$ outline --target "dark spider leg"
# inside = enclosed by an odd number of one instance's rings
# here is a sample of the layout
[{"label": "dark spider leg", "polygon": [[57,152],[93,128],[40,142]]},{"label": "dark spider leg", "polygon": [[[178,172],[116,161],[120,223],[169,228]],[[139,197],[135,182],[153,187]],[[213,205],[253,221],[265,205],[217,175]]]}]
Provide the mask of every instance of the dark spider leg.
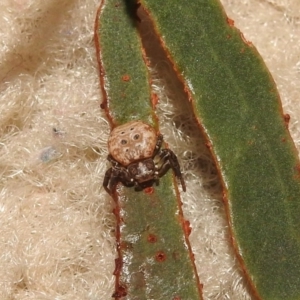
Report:
[{"label": "dark spider leg", "polygon": [[129,176],[127,170],[121,166],[116,162],[115,162],[113,167],[110,168],[106,171],[105,176],[103,182],[103,186],[107,192],[108,192],[111,196],[113,191],[116,187],[119,182],[121,182],[124,186],[129,187],[133,187],[134,183]]},{"label": "dark spider leg", "polygon": [[110,154],[109,156],[108,154],[107,159],[114,167],[118,166],[119,163],[113,159],[113,158]]},{"label": "dark spider leg", "polygon": [[163,141],[163,135],[161,134],[160,133],[157,137],[157,141],[154,152],[152,156],[153,157],[157,155],[162,145]]},{"label": "dark spider leg", "polygon": [[103,182],[103,186],[107,193],[111,195],[111,191],[109,187],[112,173],[112,168],[110,168],[106,171]]},{"label": "dark spider leg", "polygon": [[134,183],[134,187],[135,191],[142,191],[143,189],[144,188],[140,185],[142,184],[139,184],[139,183],[135,181]]},{"label": "dark spider leg", "polygon": [[166,174],[169,169],[172,168],[174,172],[176,177],[180,180],[182,187],[183,191],[186,192],[186,185],[180,169],[180,166],[177,158],[173,151],[172,151],[169,149],[162,149],[161,152],[160,156],[163,161],[165,161],[158,172],[158,176],[161,177],[165,174]]}]

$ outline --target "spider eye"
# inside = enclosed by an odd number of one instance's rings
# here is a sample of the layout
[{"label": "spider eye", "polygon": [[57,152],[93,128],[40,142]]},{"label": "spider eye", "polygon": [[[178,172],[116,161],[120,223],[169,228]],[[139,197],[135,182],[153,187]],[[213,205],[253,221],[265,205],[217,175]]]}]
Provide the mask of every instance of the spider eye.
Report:
[{"label": "spider eye", "polygon": [[139,134],[135,134],[133,137],[134,140],[138,140],[140,136]]},{"label": "spider eye", "polygon": [[127,144],[127,141],[123,139],[121,141],[122,146],[123,145]]}]

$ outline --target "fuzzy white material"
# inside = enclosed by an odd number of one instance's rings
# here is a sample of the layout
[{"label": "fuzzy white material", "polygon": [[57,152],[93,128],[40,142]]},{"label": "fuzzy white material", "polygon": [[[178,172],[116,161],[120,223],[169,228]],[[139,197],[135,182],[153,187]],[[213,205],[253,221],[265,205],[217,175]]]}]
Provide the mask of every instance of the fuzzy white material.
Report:
[{"label": "fuzzy white material", "polygon": [[[109,126],[104,113],[100,108],[101,97],[93,37],[94,21],[99,1],[93,0],[0,0],[0,15],[0,168],[1,179],[0,190],[0,299],[47,299],[51,300],[76,299],[110,299],[114,288],[115,222],[112,212],[112,200],[101,187],[104,173],[107,168],[106,155]],[[185,119],[185,125],[189,124],[189,116],[180,116],[180,109],[173,107],[166,98],[157,108],[161,119],[161,130],[170,146],[179,157],[187,184],[187,192],[183,196],[185,218],[189,220],[193,229],[190,239],[201,281],[204,286],[204,299],[250,299],[246,285],[229,241],[227,223],[221,196],[220,185],[203,142],[194,135],[192,122],[189,136],[187,129],[181,130],[177,120]],[[259,50],[276,81],[282,100],[284,112],[291,115],[290,130],[298,150],[300,146],[300,55],[300,2],[296,0],[223,0],[226,12],[244,34]]]}]

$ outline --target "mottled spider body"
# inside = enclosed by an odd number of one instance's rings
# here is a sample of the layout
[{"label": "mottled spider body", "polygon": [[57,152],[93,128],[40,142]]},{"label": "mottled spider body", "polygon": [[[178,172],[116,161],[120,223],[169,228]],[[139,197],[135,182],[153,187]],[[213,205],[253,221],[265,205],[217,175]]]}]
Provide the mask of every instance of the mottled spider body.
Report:
[{"label": "mottled spider body", "polygon": [[140,121],[133,121],[117,127],[111,133],[108,142],[108,148],[109,154],[107,159],[111,162],[112,167],[107,170],[105,174],[103,186],[110,195],[120,181],[125,186],[130,187],[135,186],[136,190],[141,190],[146,187],[151,186],[154,182],[158,186],[159,180],[171,167],[176,176],[181,182],[182,187],[184,192],[186,189],[185,183],[181,173],[179,164],[176,156],[170,149],[161,149],[163,138],[162,134],[157,134],[153,127]]}]

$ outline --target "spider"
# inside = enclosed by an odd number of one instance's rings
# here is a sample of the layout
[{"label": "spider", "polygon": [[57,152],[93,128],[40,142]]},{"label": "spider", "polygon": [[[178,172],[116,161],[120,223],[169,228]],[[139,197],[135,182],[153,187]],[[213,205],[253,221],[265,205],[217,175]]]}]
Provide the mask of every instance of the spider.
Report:
[{"label": "spider", "polygon": [[104,177],[103,186],[107,192],[111,195],[116,186],[120,182],[127,187],[135,187],[136,192],[142,190],[147,187],[154,184],[159,185],[159,178],[163,176],[172,168],[177,178],[181,183],[183,191],[186,191],[186,185],[181,173],[180,167],[176,155],[169,149],[161,149],[163,138],[162,134],[157,134],[153,127],[141,121],[131,121],[131,122],[118,126],[111,133],[108,142],[108,148],[109,154],[107,158],[112,167],[107,170]]}]

